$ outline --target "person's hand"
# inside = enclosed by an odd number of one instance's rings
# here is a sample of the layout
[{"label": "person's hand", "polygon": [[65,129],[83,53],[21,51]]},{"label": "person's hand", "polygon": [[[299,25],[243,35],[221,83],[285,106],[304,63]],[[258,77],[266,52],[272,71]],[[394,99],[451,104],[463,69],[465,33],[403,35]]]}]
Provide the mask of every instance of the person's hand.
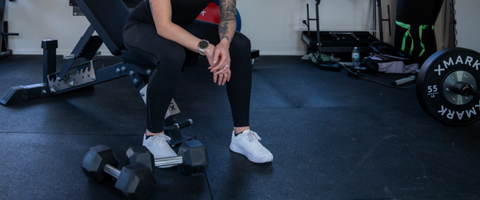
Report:
[{"label": "person's hand", "polygon": [[[210,66],[208,69],[213,73],[213,79],[215,83],[218,83],[218,85],[223,85],[228,81],[230,80],[231,74],[230,66],[231,58],[230,60],[229,50],[228,46],[221,42],[221,43],[216,46],[215,46],[213,54],[211,58],[211,60],[206,54],[208,61],[209,59]],[[210,60],[212,61],[211,63]]]},{"label": "person's hand", "polygon": [[225,85],[226,82],[230,81],[231,73],[231,71],[229,67],[224,67],[226,68],[221,70],[224,72],[220,73],[218,72],[213,74],[213,79],[216,84],[218,80],[218,85]]}]

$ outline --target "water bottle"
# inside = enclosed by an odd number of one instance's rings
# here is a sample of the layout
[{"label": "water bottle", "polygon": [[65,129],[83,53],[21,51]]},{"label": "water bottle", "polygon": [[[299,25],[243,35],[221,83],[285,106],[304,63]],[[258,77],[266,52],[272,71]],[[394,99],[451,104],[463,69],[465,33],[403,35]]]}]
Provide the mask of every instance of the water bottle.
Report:
[{"label": "water bottle", "polygon": [[352,52],[352,68],[357,68],[359,66],[360,62],[360,53],[358,49],[358,47],[354,47],[354,50]]}]

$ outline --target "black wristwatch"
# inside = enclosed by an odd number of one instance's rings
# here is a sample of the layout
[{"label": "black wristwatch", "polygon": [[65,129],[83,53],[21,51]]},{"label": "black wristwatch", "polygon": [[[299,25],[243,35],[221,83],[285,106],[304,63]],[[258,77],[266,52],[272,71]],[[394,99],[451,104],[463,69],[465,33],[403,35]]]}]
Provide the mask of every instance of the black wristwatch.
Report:
[{"label": "black wristwatch", "polygon": [[201,40],[198,45],[199,50],[199,54],[203,56],[205,56],[205,50],[209,45],[209,41],[205,40]]}]

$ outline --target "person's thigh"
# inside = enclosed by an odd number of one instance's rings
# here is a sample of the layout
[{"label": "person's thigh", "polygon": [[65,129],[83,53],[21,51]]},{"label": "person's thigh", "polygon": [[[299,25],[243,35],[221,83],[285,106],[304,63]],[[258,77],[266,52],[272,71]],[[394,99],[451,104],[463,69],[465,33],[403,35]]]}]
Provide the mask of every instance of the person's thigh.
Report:
[{"label": "person's thigh", "polygon": [[169,63],[173,62],[182,64],[185,59],[185,49],[179,44],[170,40],[164,38],[157,34],[156,28],[153,24],[143,23],[140,22],[128,28],[124,32],[124,42],[127,49],[140,59],[157,66],[161,65],[163,63]]}]

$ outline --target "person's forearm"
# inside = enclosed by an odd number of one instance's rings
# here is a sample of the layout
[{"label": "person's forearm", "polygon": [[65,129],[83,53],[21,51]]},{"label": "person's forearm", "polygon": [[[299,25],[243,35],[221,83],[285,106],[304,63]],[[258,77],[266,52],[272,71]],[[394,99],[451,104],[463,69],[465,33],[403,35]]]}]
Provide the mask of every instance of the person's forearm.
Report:
[{"label": "person's forearm", "polygon": [[181,27],[173,23],[169,24],[166,24],[162,26],[157,26],[157,33],[161,36],[165,38],[175,42],[192,51],[198,53],[198,45],[200,41],[200,39],[194,36],[190,33]]},{"label": "person's forearm", "polygon": [[175,42],[190,50],[198,53],[198,44],[200,39],[194,36],[187,31],[181,27],[175,24],[171,20],[171,15],[172,17],[170,0],[150,0],[150,4],[157,32],[161,36],[167,39]]},{"label": "person's forearm", "polygon": [[220,0],[219,4],[220,8],[221,18],[220,16],[219,31],[220,42],[223,43],[230,45],[230,43],[235,33],[236,27],[236,0]]}]

